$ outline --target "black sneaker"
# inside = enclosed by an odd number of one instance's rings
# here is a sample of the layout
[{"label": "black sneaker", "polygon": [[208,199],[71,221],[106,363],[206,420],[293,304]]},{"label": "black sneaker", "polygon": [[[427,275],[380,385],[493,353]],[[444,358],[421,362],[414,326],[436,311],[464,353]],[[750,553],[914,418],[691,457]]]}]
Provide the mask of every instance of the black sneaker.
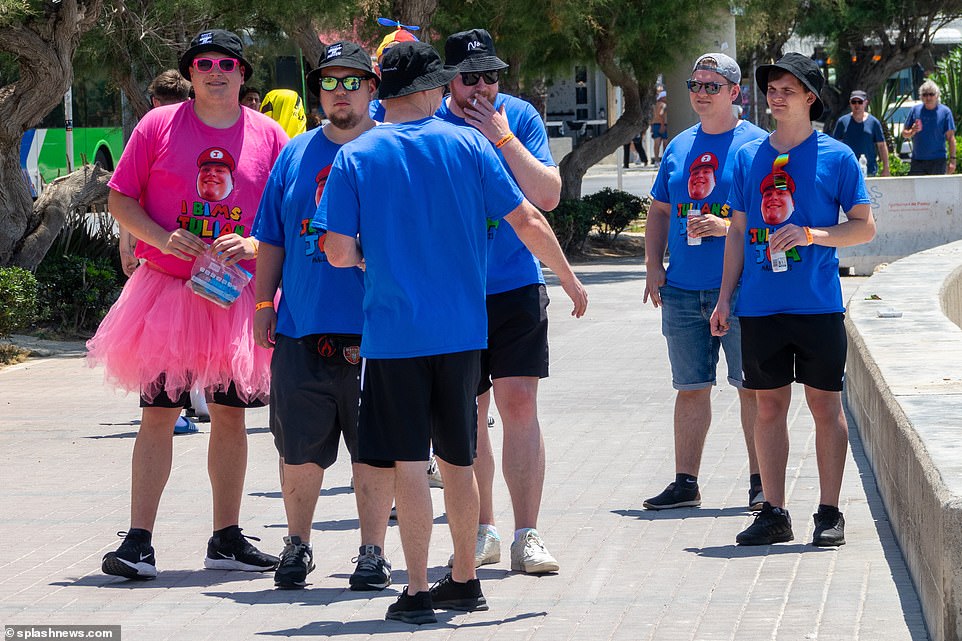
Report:
[{"label": "black sneaker", "polygon": [[259,541],[256,537],[243,535],[240,528],[236,528],[232,534],[225,535],[214,535],[209,539],[204,566],[209,569],[252,571],[267,571],[275,569],[279,563],[279,558],[263,553],[249,543],[247,539]]},{"label": "black sneaker", "polygon": [[281,589],[293,589],[302,588],[307,584],[306,579],[307,575],[315,569],[311,544],[302,542],[299,536],[284,536],[285,546],[280,557],[280,561],[274,576],[275,586]]},{"label": "black sneaker", "polygon": [[699,506],[701,502],[700,492],[697,483],[691,484],[693,486],[689,488],[679,487],[675,482],[671,482],[662,493],[643,502],[643,506],[647,509],[656,510]]},{"label": "black sneaker", "polygon": [[835,506],[820,504],[817,512],[813,515],[815,526],[812,544],[819,547],[840,546],[845,544],[844,529],[845,523],[843,515]]},{"label": "black sneaker", "polygon": [[769,545],[775,543],[792,541],[794,537],[792,530],[791,518],[787,510],[771,506],[769,502],[764,502],[761,511],[756,515],[753,524],[736,536],[736,543],[740,545]]},{"label": "black sneaker", "polygon": [[350,578],[350,589],[356,591],[370,591],[383,589],[391,584],[391,565],[385,558],[380,547],[372,545],[362,545],[359,549],[359,555],[351,560],[358,565]]},{"label": "black sneaker", "polygon": [[136,580],[148,580],[156,578],[157,572],[153,547],[145,540],[131,536],[122,531],[117,534],[126,538],[116,551],[105,554],[102,561],[102,570],[105,574],[123,577]]},{"label": "black sneaker", "polygon": [[419,625],[429,623],[436,623],[437,619],[435,615],[430,592],[420,592],[412,596],[408,594],[407,588],[399,595],[397,601],[388,608],[385,618],[389,620],[396,620],[411,624]]},{"label": "black sneaker", "polygon": [[481,591],[480,581],[476,578],[463,583],[454,581],[452,575],[449,573],[432,587],[430,593],[435,608],[465,611],[483,611],[489,609],[486,600]]}]

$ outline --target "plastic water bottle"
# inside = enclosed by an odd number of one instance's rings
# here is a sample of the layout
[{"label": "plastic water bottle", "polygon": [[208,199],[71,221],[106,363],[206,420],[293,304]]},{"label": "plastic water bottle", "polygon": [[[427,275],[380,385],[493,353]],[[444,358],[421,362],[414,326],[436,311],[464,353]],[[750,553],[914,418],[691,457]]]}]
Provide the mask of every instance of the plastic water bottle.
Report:
[{"label": "plastic water bottle", "polygon": [[[702,237],[695,237],[686,234],[687,240],[687,244],[690,246],[697,246],[702,244]],[[687,223],[689,226],[691,222],[696,219],[701,215],[694,210],[695,209],[690,209],[687,216]]]},{"label": "plastic water bottle", "polygon": [[868,173],[868,163],[866,158],[864,154],[859,156],[859,163],[863,177],[867,177]]},{"label": "plastic water bottle", "polygon": [[782,251],[774,251],[770,252],[772,267],[772,271],[776,273],[788,271],[788,264],[786,252]]}]

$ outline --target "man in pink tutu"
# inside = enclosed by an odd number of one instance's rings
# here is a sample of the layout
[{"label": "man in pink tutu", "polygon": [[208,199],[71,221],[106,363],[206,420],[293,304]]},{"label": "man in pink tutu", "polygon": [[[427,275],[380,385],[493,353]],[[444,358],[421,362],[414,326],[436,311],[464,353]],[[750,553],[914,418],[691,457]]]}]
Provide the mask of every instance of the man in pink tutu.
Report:
[{"label": "man in pink tutu", "polygon": [[171,469],[173,426],[194,385],[203,386],[210,402],[211,428],[208,463],[213,495],[213,535],[209,541],[204,566],[213,569],[267,571],[277,566],[278,558],[258,552],[237,527],[247,461],[245,408],[264,406],[268,397],[270,352],[254,344],[252,325],[254,303],[253,282],[225,308],[195,294],[188,284],[195,258],[211,251],[227,266],[237,264],[253,272],[258,247],[249,235],[269,171],[288,138],[281,126],[266,116],[239,106],[239,89],[252,73],[238,36],[224,30],[200,32],[180,61],[179,70],[194,85],[195,100],[151,110],[137,125],[110,182],[109,210],[138,240],[135,254],[146,262],[136,270],[87,347],[90,365],[104,364],[106,380],[123,390],[139,392],[143,415],[133,452],[130,526],[120,548],[103,556],[103,572],[132,579],[152,579],[157,573],[151,538],[160,499]]}]

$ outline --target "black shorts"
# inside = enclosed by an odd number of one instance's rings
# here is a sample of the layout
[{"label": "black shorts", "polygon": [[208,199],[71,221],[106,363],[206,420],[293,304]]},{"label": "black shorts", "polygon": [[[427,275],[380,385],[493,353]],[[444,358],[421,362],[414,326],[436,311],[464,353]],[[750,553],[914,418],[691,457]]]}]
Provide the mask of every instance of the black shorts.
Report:
[{"label": "black shorts", "polygon": [[453,465],[470,466],[476,455],[477,419],[476,389],[479,373],[480,350],[400,359],[364,359],[362,367],[361,398],[358,435],[360,462],[382,467],[385,461],[428,461],[432,441],[435,455]]},{"label": "black shorts", "polygon": [[844,313],[835,313],[806,315],[798,314],[781,314],[759,317],[739,317],[745,389],[767,390],[780,388],[795,381],[820,390],[837,392],[842,390],[847,348],[847,338],[844,326]]},{"label": "black shorts", "polygon": [[277,335],[271,363],[271,389],[270,426],[276,449],[286,464],[295,465],[314,463],[326,469],[336,461],[341,433],[353,461],[357,461],[357,423],[360,383],[359,335],[308,335],[298,339]]},{"label": "black shorts", "polygon": [[[228,407],[249,409],[267,406],[267,399],[252,399],[245,403],[238,395],[235,385],[232,381],[227,390],[205,390],[205,397],[208,402]],[[185,408],[190,406],[190,389],[186,390],[176,399],[172,400],[163,390],[163,375],[161,375],[160,393],[152,399],[140,395],[140,408]]]},{"label": "black shorts", "polygon": [[488,332],[488,348],[481,353],[481,376],[477,392],[479,396],[492,387],[491,379],[511,377],[531,377],[546,378],[548,374],[548,324],[547,307],[550,302],[544,284],[534,284],[487,296]]}]

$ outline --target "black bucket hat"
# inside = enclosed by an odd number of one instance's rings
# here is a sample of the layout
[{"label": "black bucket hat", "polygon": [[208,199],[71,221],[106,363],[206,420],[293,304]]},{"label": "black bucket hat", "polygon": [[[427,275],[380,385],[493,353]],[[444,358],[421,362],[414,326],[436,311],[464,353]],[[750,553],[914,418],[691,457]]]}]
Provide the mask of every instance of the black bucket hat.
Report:
[{"label": "black bucket hat", "polygon": [[815,95],[816,100],[810,107],[810,120],[816,120],[824,113],[824,106],[820,94],[824,84],[824,78],[816,62],[810,58],[799,53],[788,53],[773,64],[759,66],[755,73],[756,84],[763,95],[767,92],[768,78],[770,72],[775,69],[780,69],[786,71],[794,76],[810,91]]},{"label": "black bucket hat", "polygon": [[425,91],[446,85],[459,73],[457,67],[445,66],[436,50],[429,44],[422,42],[401,42],[385,50],[381,63],[381,83],[378,89],[377,98],[381,100],[400,97],[421,91]]},{"label": "black bucket hat", "polygon": [[479,72],[501,70],[509,67],[509,65],[496,56],[494,43],[490,34],[485,29],[473,29],[453,34],[448,37],[445,46],[445,61],[447,65],[458,67],[459,72]]},{"label": "black bucket hat", "polygon": [[374,79],[377,86],[381,81],[374,71],[371,56],[358,44],[348,41],[338,41],[327,46],[318,63],[317,67],[308,73],[306,77],[306,83],[309,90],[316,96],[320,96],[320,89],[319,84],[323,69],[335,66],[358,70],[364,72],[370,77]]},{"label": "black bucket hat", "polygon": [[191,42],[190,46],[179,61],[179,71],[186,79],[190,80],[189,70],[193,61],[199,54],[207,52],[218,52],[236,58],[244,67],[244,81],[249,80],[253,72],[251,64],[243,56],[243,46],[239,37],[235,34],[226,30],[214,29],[200,32]]}]

